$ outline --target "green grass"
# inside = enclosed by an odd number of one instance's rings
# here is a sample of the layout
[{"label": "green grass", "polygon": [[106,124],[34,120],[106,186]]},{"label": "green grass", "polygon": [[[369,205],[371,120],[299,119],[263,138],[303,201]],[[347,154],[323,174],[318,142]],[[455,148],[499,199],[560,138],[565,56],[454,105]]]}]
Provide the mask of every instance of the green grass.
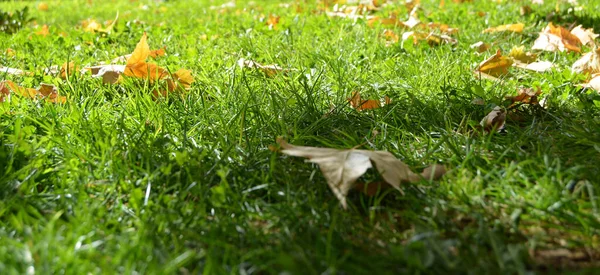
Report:
[{"label": "green grass", "polygon": [[[277,1],[257,1],[254,5],[238,0],[237,7],[221,12],[210,8],[212,1],[92,1],[50,1],[47,13],[36,9],[38,2],[1,2],[0,10],[10,11],[29,6],[37,24],[49,24],[51,35],[40,37],[31,23],[13,35],[0,33],[0,65],[38,72],[33,76],[0,76],[34,88],[42,81],[57,84],[68,102],[62,105],[16,97],[0,105],[0,274],[22,274],[26,272],[80,274],[95,273],[269,274],[273,273],[312,274],[463,273],[592,272],[600,255],[599,226],[600,99],[596,93],[575,87],[584,77],[571,73],[570,66],[580,56],[572,53],[540,53],[540,59],[556,62],[558,69],[542,74],[511,69],[512,75],[500,83],[476,79],[470,70],[492,53],[477,55],[468,46],[478,41],[492,42],[506,53],[515,45],[531,46],[552,11],[552,20],[566,27],[574,21],[598,29],[600,5],[593,0],[579,1],[586,9],[570,13],[564,3],[556,13],[554,1],[535,7],[531,16],[518,15],[523,1],[478,1],[462,4],[447,3],[444,9],[438,8],[438,1],[422,1],[422,20],[444,23],[460,29],[457,45],[403,47],[400,43],[386,48],[382,26],[369,27],[366,22],[331,18],[317,12],[314,1],[301,1],[302,13]],[[392,189],[371,197],[351,191],[348,211],[342,210],[317,166],[267,149],[282,135],[292,144],[341,148],[365,144],[362,149],[387,150],[417,170],[438,162],[452,169],[441,181],[403,185],[404,195]],[[72,61],[80,65],[95,64],[131,52],[145,31],[152,49],[167,46],[168,56],[155,62],[174,70],[187,67],[197,79],[188,95],[154,99],[147,87],[131,83],[109,87],[87,76],[76,76],[68,82],[41,74],[44,68]],[[477,123],[496,105],[509,106],[503,99],[521,86],[540,86],[548,107],[526,106],[511,109],[505,134],[469,135],[460,130]],[[391,97],[392,104],[376,110],[359,112],[349,107],[347,99],[356,90],[366,98]],[[114,18],[119,11],[118,29],[107,37],[78,30],[80,21],[91,17],[101,22]],[[241,57],[296,70],[270,78],[260,72],[239,68],[236,62]],[[524,34],[481,34],[486,27],[519,22],[527,23]],[[273,14],[281,16],[281,23],[272,31],[259,18]],[[408,11],[399,3],[383,9],[381,15],[397,11],[402,19]],[[486,106],[470,104],[475,97],[485,99]],[[7,47],[15,50],[16,56],[5,55]],[[362,179],[368,182],[377,176],[373,172]]]}]

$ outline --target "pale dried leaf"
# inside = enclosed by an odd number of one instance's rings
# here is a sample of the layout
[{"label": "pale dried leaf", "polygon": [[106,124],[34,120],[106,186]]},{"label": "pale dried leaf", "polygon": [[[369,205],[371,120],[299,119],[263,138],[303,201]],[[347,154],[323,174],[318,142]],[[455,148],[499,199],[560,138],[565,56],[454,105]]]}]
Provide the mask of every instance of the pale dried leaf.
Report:
[{"label": "pale dried leaf", "polygon": [[98,66],[94,66],[85,68],[82,70],[82,74],[89,70],[92,74],[92,78],[102,78],[103,84],[113,84],[117,82],[122,74],[125,72],[126,65],[100,65]]},{"label": "pale dried leaf", "polygon": [[480,41],[470,45],[471,50],[472,49],[475,49],[478,53],[482,53],[486,51],[490,48],[490,45],[481,41]]},{"label": "pale dried leaf", "polygon": [[522,23],[518,23],[514,24],[509,24],[493,27],[488,28],[483,31],[483,33],[488,33],[503,32],[507,32],[522,33],[525,25]]},{"label": "pale dried leaf", "polygon": [[485,130],[489,132],[502,129],[504,128],[506,117],[506,110],[498,106],[496,106],[493,110],[484,117],[480,123],[481,127]]},{"label": "pale dried leaf", "polygon": [[514,62],[513,66],[524,69],[539,72],[543,72],[550,71],[554,66],[553,62],[547,61],[540,61],[531,63],[528,64],[520,62]]},{"label": "pale dried leaf", "polygon": [[580,25],[571,30],[571,33],[576,36],[580,40],[583,45],[587,45],[593,43],[593,42],[599,35],[594,33],[592,28],[588,29],[583,28],[582,25]]},{"label": "pale dried leaf", "polygon": [[600,73],[600,47],[594,50],[585,54],[578,60],[572,65],[572,71],[579,73],[587,73],[591,74]]},{"label": "pale dried leaf", "polygon": [[479,72],[496,77],[508,74],[508,69],[513,63],[512,59],[502,55],[500,50],[498,48],[496,54],[485,60],[479,64],[475,71]]},{"label": "pale dried leaf", "polygon": [[407,165],[388,152],[384,151],[376,151],[349,149],[349,150],[325,148],[301,146],[292,145],[279,137],[277,141],[283,150],[281,152],[288,155],[308,158],[309,162],[318,164],[328,184],[344,208],[347,208],[346,197],[347,193],[354,185],[356,180],[374,165],[377,170],[386,182],[400,191],[400,183],[416,182],[422,179],[438,179],[446,172],[445,167],[437,165],[424,170],[420,175],[413,173]]}]

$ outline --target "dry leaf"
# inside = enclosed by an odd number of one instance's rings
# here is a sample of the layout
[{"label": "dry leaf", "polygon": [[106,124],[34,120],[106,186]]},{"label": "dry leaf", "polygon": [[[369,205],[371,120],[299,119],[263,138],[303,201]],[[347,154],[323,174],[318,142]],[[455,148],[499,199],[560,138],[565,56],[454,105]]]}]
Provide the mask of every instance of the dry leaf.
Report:
[{"label": "dry leaf", "polygon": [[525,46],[514,46],[510,51],[508,55],[510,57],[517,61],[524,63],[529,63],[533,62],[537,59],[537,55],[532,53],[528,52],[525,51]]},{"label": "dry leaf", "polygon": [[579,73],[587,73],[591,74],[600,73],[600,48],[597,48],[585,54],[578,60],[572,65],[572,71]]},{"label": "dry leaf", "polygon": [[195,81],[191,73],[191,71],[185,69],[181,69],[177,71],[172,75],[173,79],[167,79],[168,89],[171,92],[175,91],[180,89],[180,90],[184,91],[190,88],[192,83]]},{"label": "dry leaf", "polygon": [[553,62],[547,61],[539,61],[537,62],[529,63],[529,64],[518,62],[514,62],[513,66],[524,69],[539,72],[546,72],[551,70],[554,66]]},{"label": "dry leaf", "polygon": [[487,51],[490,47],[490,45],[485,43],[481,41],[480,41],[470,45],[471,50],[472,49],[474,49],[479,53],[481,53]]},{"label": "dry leaf", "polygon": [[591,78],[587,83],[579,85],[582,87],[586,88],[590,88],[598,92],[600,92],[600,73],[599,73],[591,76]]},{"label": "dry leaf", "polygon": [[125,71],[126,65],[99,65],[85,68],[80,72],[84,73],[90,71],[93,78],[102,78],[103,84],[113,84],[118,82],[121,76]]},{"label": "dry leaf", "polygon": [[443,43],[452,44],[456,44],[457,40],[447,35],[440,35],[432,33],[425,33],[417,31],[403,32],[402,39],[403,42],[409,39],[413,39],[413,44],[417,44],[423,40],[427,42],[430,46],[435,46],[439,45]]},{"label": "dry leaf", "polygon": [[0,83],[0,102],[3,102],[10,94],[12,92],[24,97],[34,99],[38,98],[42,98],[49,102],[56,103],[66,103],[66,97],[58,95],[58,89],[53,85],[49,84],[41,83],[40,88],[36,89],[32,88],[26,88],[19,85],[9,80],[5,80]]},{"label": "dry leaf", "polygon": [[518,23],[514,24],[510,24],[493,27],[488,28],[483,31],[483,33],[488,33],[503,32],[507,32],[522,33],[525,25],[522,23]]},{"label": "dry leaf", "polygon": [[600,35],[594,33],[592,28],[588,29],[583,28],[582,25],[580,25],[571,30],[571,33],[579,39],[583,45],[587,45],[594,42],[593,41]]},{"label": "dry leaf", "polygon": [[102,24],[93,19],[87,19],[82,21],[81,24],[82,29],[87,32],[93,32],[93,33],[97,32],[109,34],[111,33],[114,27],[117,22],[119,17],[118,11],[114,20],[109,20],[105,22],[106,27],[103,27]]},{"label": "dry leaf", "polygon": [[352,97],[346,99],[349,101],[349,102],[352,108],[356,109],[358,111],[374,109],[376,109],[389,104],[391,103],[391,99],[387,96],[380,100],[369,99],[367,100],[361,100],[361,96],[359,92],[356,91],[352,93]]},{"label": "dry leaf", "polygon": [[516,104],[520,103],[523,104],[539,104],[538,97],[541,93],[541,89],[537,87],[537,91],[532,88],[524,88],[522,87],[518,89],[518,95],[516,96],[506,96],[505,99],[510,100],[512,104],[511,104],[509,108]]},{"label": "dry leaf", "polygon": [[263,65],[257,62],[251,60],[247,60],[243,58],[240,58],[237,63],[241,68],[245,68],[258,69],[260,70],[267,75],[267,76],[272,77],[278,73],[280,72],[284,72],[289,71],[289,69],[285,69],[276,64],[270,65]]},{"label": "dry leaf", "polygon": [[74,64],[76,63],[72,62],[68,62],[70,63],[65,63],[61,66],[60,73],[60,78],[62,79],[66,79],[68,75],[70,75],[77,71],[80,71],[79,67]]},{"label": "dry leaf", "polygon": [[281,138],[277,138],[277,142],[282,148],[281,152],[286,155],[302,157],[308,158],[310,162],[318,164],[331,189],[341,203],[343,208],[347,209],[346,197],[347,193],[354,185],[356,180],[366,172],[370,168],[374,166],[388,184],[399,190],[401,183],[417,182],[424,178],[435,180],[442,176],[446,172],[444,167],[437,165],[424,171],[420,175],[412,172],[408,166],[390,153],[385,151],[375,151],[351,149],[347,150],[327,148],[300,146],[291,145]]},{"label": "dry leaf", "polygon": [[508,74],[508,69],[512,64],[513,62],[511,58],[502,55],[500,50],[498,49],[495,55],[480,63],[480,64],[476,70],[476,72],[479,72],[495,77]]},{"label": "dry leaf", "polygon": [[531,49],[535,49],[549,51],[564,51],[568,50],[571,51],[580,52],[580,48],[581,42],[578,37],[574,35],[566,29],[559,26],[557,27],[550,23],[543,31],[539,33],[539,37],[535,41]]},{"label": "dry leaf", "polygon": [[33,73],[29,72],[14,68],[4,67],[0,66],[0,75],[4,74],[15,75],[33,75]]},{"label": "dry leaf", "polygon": [[496,106],[490,113],[484,117],[480,123],[481,126],[485,131],[490,132],[502,129],[504,128],[506,117],[506,110],[498,106]]},{"label": "dry leaf", "polygon": [[37,35],[45,37],[48,35],[49,35],[49,29],[48,25],[44,24],[40,30],[34,33]]},{"label": "dry leaf", "polygon": [[150,63],[146,63],[146,59],[150,56],[151,52],[147,43],[147,37],[145,32],[141,39],[134,50],[134,51],[128,59],[126,65],[124,73],[125,76],[147,79],[151,81],[159,80],[166,77],[168,74],[167,70],[164,69],[155,64]]}]

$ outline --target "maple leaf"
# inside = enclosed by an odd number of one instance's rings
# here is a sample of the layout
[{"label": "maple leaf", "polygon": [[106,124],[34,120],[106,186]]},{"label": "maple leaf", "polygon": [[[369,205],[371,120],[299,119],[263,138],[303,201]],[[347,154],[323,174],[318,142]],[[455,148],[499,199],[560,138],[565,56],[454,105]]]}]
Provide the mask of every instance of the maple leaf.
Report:
[{"label": "maple leaf", "polygon": [[587,45],[593,43],[593,42],[599,35],[594,33],[592,28],[586,29],[581,26],[583,25],[579,25],[573,29],[572,28],[571,33],[579,39],[583,45]]},{"label": "maple leaf", "polygon": [[572,65],[572,71],[579,73],[587,73],[591,74],[600,73],[600,48],[596,48],[591,51],[585,54]]},{"label": "maple leaf", "polygon": [[493,27],[488,28],[483,31],[482,33],[488,33],[503,32],[507,32],[522,33],[525,25],[522,23],[518,23],[514,24],[509,24]]},{"label": "maple leaf", "polygon": [[421,174],[417,174],[411,171],[410,167],[398,159],[392,153],[385,151],[375,151],[352,149],[347,150],[304,146],[298,146],[290,144],[281,138],[277,138],[277,142],[282,148],[281,152],[287,155],[308,158],[309,162],[318,164],[330,188],[345,210],[347,208],[346,197],[348,192],[354,185],[357,179],[365,173],[370,168],[375,167],[385,181],[393,187],[400,191],[400,184],[405,183],[417,182],[424,178],[432,180],[439,179],[445,172],[445,168],[440,165],[436,165],[424,170]]},{"label": "maple leaf", "polygon": [[539,37],[535,40],[532,49],[535,49],[547,51],[570,51],[581,52],[580,48],[581,42],[579,38],[564,28],[559,26],[555,26],[550,22],[547,27],[546,27],[539,33]]},{"label": "maple leaf", "polygon": [[387,96],[386,96],[381,100],[367,99],[369,100],[361,100],[361,96],[359,92],[355,91],[354,90],[351,97],[346,99],[349,101],[349,102],[352,108],[356,109],[358,111],[374,109],[376,109],[389,104],[391,103],[391,99]]},{"label": "maple leaf", "polygon": [[167,76],[168,74],[167,70],[164,69],[155,64],[150,63],[146,63],[146,59],[150,56],[151,51],[147,42],[147,37],[145,32],[131,55],[127,60],[124,73],[125,76],[147,79],[153,81],[161,79]]},{"label": "maple leaf", "polygon": [[490,132],[503,129],[505,124],[506,116],[506,110],[498,106],[495,106],[492,111],[485,116],[480,123],[481,126],[485,131]]},{"label": "maple leaf", "polygon": [[508,69],[512,64],[513,62],[511,58],[502,55],[500,49],[498,49],[495,55],[494,55],[480,63],[475,72],[486,74],[495,77],[508,74]]},{"label": "maple leaf", "polygon": [[509,108],[515,105],[520,103],[523,104],[539,104],[538,97],[541,93],[541,89],[539,87],[536,91],[532,88],[526,88],[522,87],[518,89],[518,95],[514,96],[506,96],[505,99],[510,100],[511,104]]}]

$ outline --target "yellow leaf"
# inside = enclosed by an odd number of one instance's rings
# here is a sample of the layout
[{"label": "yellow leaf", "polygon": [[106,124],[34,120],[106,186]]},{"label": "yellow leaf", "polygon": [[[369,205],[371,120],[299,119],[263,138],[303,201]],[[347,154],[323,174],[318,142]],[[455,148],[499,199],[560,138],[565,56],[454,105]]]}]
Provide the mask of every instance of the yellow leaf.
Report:
[{"label": "yellow leaf", "polygon": [[525,51],[525,46],[514,46],[510,51],[508,55],[510,57],[521,62],[525,63],[529,63],[533,62],[537,59],[537,55],[532,53],[528,52]]},{"label": "yellow leaf", "polygon": [[47,3],[43,2],[40,2],[37,7],[39,9],[37,10],[44,11],[48,11],[49,7]]},{"label": "yellow leaf", "polygon": [[504,25],[488,28],[483,31],[483,33],[505,32],[507,32],[522,33],[525,25],[522,23],[518,23],[514,24],[510,24]]},{"label": "yellow leaf", "polygon": [[508,68],[512,65],[513,61],[509,58],[505,56],[502,56],[501,51],[498,49],[495,55],[480,63],[480,64],[476,70],[477,72],[481,72],[495,77],[508,74]]}]

